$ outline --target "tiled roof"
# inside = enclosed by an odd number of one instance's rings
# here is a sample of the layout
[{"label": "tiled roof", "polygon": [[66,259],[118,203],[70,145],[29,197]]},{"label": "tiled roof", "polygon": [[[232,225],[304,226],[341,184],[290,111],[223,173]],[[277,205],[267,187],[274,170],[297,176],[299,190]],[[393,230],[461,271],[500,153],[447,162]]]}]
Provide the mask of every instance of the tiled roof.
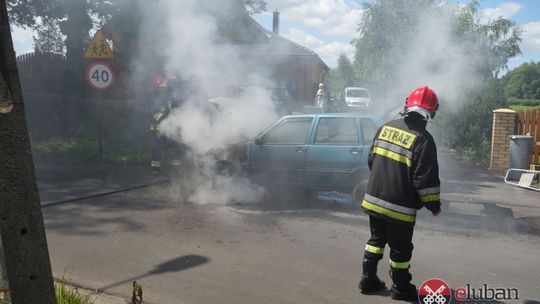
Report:
[{"label": "tiled roof", "polygon": [[315,52],[301,45],[265,29],[252,18],[247,15],[248,20],[256,29],[264,34],[268,38],[261,42],[250,44],[237,44],[230,46],[240,55],[261,55],[284,56],[314,57],[323,67],[324,69],[329,70],[329,68],[320,58]]}]

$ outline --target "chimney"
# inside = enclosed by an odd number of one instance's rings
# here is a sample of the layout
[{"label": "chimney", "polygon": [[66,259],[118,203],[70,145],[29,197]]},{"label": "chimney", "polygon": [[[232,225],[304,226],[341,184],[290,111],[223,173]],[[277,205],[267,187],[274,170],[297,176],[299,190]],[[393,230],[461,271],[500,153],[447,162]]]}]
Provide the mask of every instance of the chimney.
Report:
[{"label": "chimney", "polygon": [[275,10],[277,11],[273,12],[273,33],[276,33],[274,34],[279,35],[279,11]]}]

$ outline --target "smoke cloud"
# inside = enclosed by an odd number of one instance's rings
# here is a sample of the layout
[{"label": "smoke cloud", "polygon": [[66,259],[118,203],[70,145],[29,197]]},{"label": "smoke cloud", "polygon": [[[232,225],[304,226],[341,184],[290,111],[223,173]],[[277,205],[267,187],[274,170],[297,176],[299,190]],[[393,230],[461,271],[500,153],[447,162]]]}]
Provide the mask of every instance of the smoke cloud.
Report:
[{"label": "smoke cloud", "polygon": [[384,100],[374,100],[381,106],[377,109],[379,114],[388,115],[396,115],[398,111],[404,104],[406,96],[415,88],[426,85],[435,90],[438,96],[443,110],[450,112],[456,111],[468,102],[466,96],[472,91],[477,90],[485,83],[487,54],[479,41],[468,41],[457,32],[457,17],[454,11],[454,6],[445,4],[438,6],[425,8],[425,10],[415,11],[415,21],[412,30],[411,39],[405,41],[393,58],[398,62],[390,67],[388,72],[394,80],[390,83],[384,83],[382,92],[374,92]]},{"label": "smoke cloud", "polygon": [[483,77],[479,72],[481,67],[479,63],[483,62],[471,49],[471,45],[464,45],[462,41],[458,41],[454,33],[452,15],[444,11],[437,12],[425,12],[420,16],[417,34],[408,47],[404,51],[404,56],[401,64],[397,70],[398,78],[404,80],[395,87],[400,92],[408,92],[417,87],[425,84],[433,88],[447,102],[459,106],[465,103],[465,93],[476,88],[481,84]]},{"label": "smoke cloud", "polygon": [[[186,191],[175,192],[183,199],[198,203],[225,203],[232,200],[246,202],[256,200],[264,194],[264,189],[251,183],[243,177],[223,177],[215,174],[215,151],[225,149],[228,145],[251,139],[278,118],[271,97],[272,82],[266,77],[268,70],[264,65],[258,65],[241,59],[234,46],[220,35],[228,30],[219,27],[229,24],[226,20],[234,20],[235,16],[240,16],[243,8],[239,1],[158,0],[145,4],[141,4],[143,35],[151,37],[159,35],[162,45],[154,45],[153,49],[159,49],[164,62],[163,72],[169,75],[175,75],[181,84],[183,104],[173,111],[160,125],[160,130],[166,137],[187,146],[186,161],[190,163],[189,175],[189,180],[181,179],[191,185],[175,185]],[[143,62],[148,57],[148,50],[141,50],[140,57]],[[234,97],[229,91],[234,86]]]}]

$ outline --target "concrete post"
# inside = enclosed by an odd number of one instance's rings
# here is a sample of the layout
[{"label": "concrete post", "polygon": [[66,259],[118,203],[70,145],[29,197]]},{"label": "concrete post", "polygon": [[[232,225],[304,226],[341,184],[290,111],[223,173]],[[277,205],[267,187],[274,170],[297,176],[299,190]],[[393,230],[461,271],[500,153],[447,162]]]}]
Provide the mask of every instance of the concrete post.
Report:
[{"label": "concrete post", "polygon": [[[0,84],[3,89],[0,96],[0,144],[0,259],[1,288],[9,288],[8,303],[19,304],[55,304],[55,298],[52,275],[39,196],[36,183],[33,160],[31,152],[20,83],[11,36],[5,0],[0,0]],[[6,292],[2,292],[2,297],[6,296]]]},{"label": "concrete post", "polygon": [[493,111],[492,141],[491,144],[491,154],[490,169],[496,171],[501,172],[507,170],[509,166],[509,145],[510,135],[514,135],[517,130],[517,113],[510,109],[498,109]]}]

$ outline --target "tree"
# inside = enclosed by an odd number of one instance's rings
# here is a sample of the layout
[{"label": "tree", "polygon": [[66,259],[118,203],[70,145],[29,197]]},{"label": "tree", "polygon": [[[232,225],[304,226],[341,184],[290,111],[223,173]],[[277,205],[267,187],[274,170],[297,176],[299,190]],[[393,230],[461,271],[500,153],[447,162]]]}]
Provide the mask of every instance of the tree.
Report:
[{"label": "tree", "polygon": [[43,53],[64,53],[64,43],[60,29],[57,23],[53,21],[51,22],[46,19],[42,19],[42,25],[38,27],[35,27],[35,35],[33,36],[34,44],[34,50]]},{"label": "tree", "polygon": [[500,17],[483,24],[479,22],[478,2],[474,1],[463,7],[436,0],[406,0],[400,1],[378,0],[364,3],[364,11],[358,29],[360,37],[352,41],[356,49],[354,67],[359,81],[368,85],[374,92],[385,95],[397,83],[407,82],[412,73],[420,68],[423,75],[447,73],[453,69],[456,62],[463,63],[465,69],[469,67],[467,72],[476,74],[477,78],[484,77],[482,81],[506,68],[508,59],[520,53],[519,45],[521,32],[519,28],[514,22]]},{"label": "tree", "polygon": [[[7,0],[8,13],[13,24],[21,27],[34,29],[37,33],[34,39],[37,49],[43,51],[59,51],[58,41],[59,33],[66,36],[65,47],[69,58],[73,52],[78,52],[88,40],[89,30],[96,24],[102,26],[117,14],[125,15],[128,11],[138,16],[137,4],[140,0],[133,1],[121,0],[27,0],[23,1],[17,0]],[[242,5],[248,14],[257,14],[266,11],[266,0],[239,0],[239,5]]]},{"label": "tree", "polygon": [[525,63],[507,73],[503,78],[505,95],[508,97],[513,97],[523,99],[540,99],[540,62],[532,62],[528,63]]},{"label": "tree", "polygon": [[93,25],[89,16],[93,12],[89,9],[98,5],[93,2],[101,2],[104,0],[94,0],[90,1],[82,0],[28,0],[24,1],[12,0],[8,0],[7,4],[10,21],[14,24],[21,27],[34,29],[38,34],[35,38],[35,43],[38,49],[43,47],[47,48],[56,44],[59,36],[58,29],[66,36],[65,45],[68,59],[73,58],[73,54],[80,51],[84,47],[83,42],[88,38],[88,32]]},{"label": "tree", "polygon": [[353,67],[350,61],[345,54],[341,54],[339,58],[338,57],[337,76],[341,79],[342,83],[344,89],[344,87],[352,86],[354,81],[354,72]]},{"label": "tree", "polygon": [[243,0],[243,3],[245,7],[247,13],[251,14],[250,15],[262,13],[262,12],[266,11],[266,6],[267,4],[265,0]]},{"label": "tree", "polygon": [[472,100],[461,110],[456,112],[446,112],[442,111],[438,115],[433,127],[437,138],[445,145],[456,149],[460,152],[473,159],[480,161],[485,161],[489,159],[491,144],[491,136],[493,119],[492,114],[493,110],[507,107],[507,103],[500,80],[495,78],[490,78],[486,83],[479,88],[479,92],[471,96]]},{"label": "tree", "polygon": [[333,98],[336,100],[341,100],[341,95],[345,87],[353,86],[354,82],[354,70],[352,65],[350,61],[345,54],[341,54],[338,60],[338,66],[330,71],[329,75],[326,81],[327,85],[332,91],[331,93]]},{"label": "tree", "polygon": [[[379,100],[385,101],[383,113],[389,109],[402,107],[404,96],[417,86],[428,85],[432,87],[439,93],[442,111],[437,121],[444,141],[454,148],[475,149],[490,140],[491,109],[505,104],[505,100],[492,92],[502,92],[499,81],[494,79],[501,71],[505,69],[509,59],[520,53],[521,30],[513,21],[499,17],[484,23],[480,22],[478,1],[471,1],[466,7],[439,0],[376,0],[364,3],[364,10],[358,29],[360,37],[352,41],[356,49],[354,65],[356,76],[359,82],[365,84]],[[455,130],[454,135],[447,130]]]}]

